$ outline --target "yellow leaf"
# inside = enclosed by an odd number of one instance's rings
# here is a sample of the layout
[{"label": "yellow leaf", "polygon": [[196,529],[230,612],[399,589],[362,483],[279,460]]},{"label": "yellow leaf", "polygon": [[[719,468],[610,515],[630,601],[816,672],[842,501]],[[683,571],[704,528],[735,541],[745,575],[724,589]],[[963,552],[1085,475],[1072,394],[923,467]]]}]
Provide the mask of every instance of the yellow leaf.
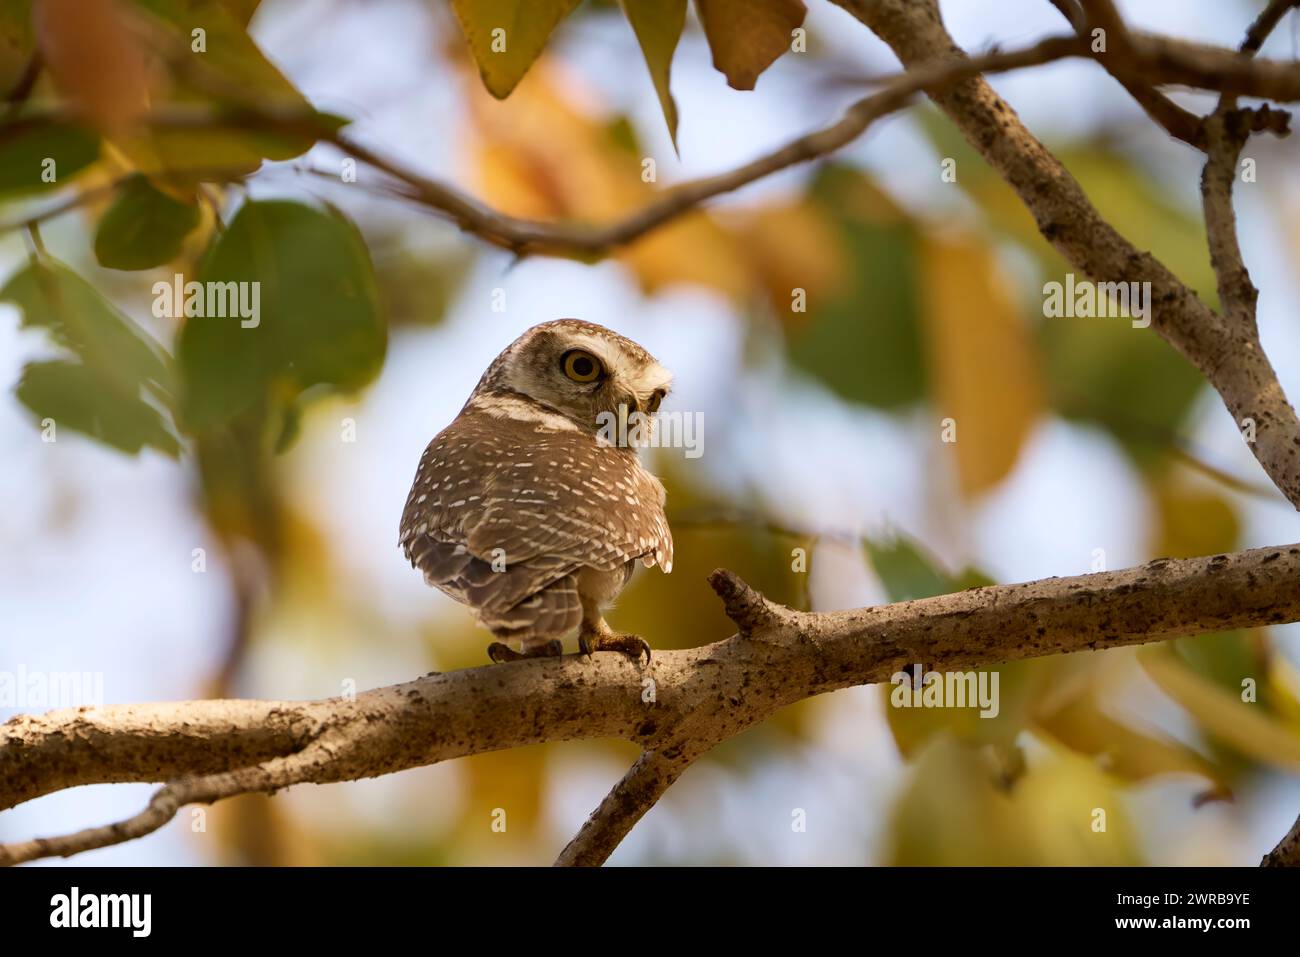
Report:
[{"label": "yellow leaf", "polygon": [[[887,864],[911,866],[1005,866],[1132,865],[1141,863],[1132,831],[1112,782],[1088,761],[1065,753],[1031,767],[1009,788],[998,787],[999,772],[983,754],[943,735],[924,751],[893,812],[893,849]],[[1105,830],[1093,830],[1098,808],[1106,813]]]},{"label": "yellow leaf", "polygon": [[1223,783],[1205,758],[1180,743],[1136,730],[1111,718],[1100,709],[1093,694],[1089,693],[1074,698],[1050,712],[1036,715],[1035,724],[1062,744],[1078,753],[1098,759],[1105,770],[1127,780],[1138,781],[1161,774],[1181,773],[1194,774],[1207,779],[1222,787]]},{"label": "yellow leaf", "polygon": [[777,58],[791,47],[793,30],[802,24],[807,10],[802,0],[696,0],[697,10],[713,56],[713,66],[726,76],[729,85],[738,90],[752,90],[759,75]]},{"label": "yellow leaf", "polygon": [[486,88],[499,100],[507,97],[539,56],[556,25],[576,7],[580,0],[452,0],[452,7],[468,42]]},{"label": "yellow leaf", "polygon": [[128,21],[131,11],[117,0],[40,0],[34,11],[35,28],[42,55],[59,91],[71,101],[75,111],[104,132],[116,133],[131,125],[147,108],[148,98],[144,53],[137,34]]},{"label": "yellow leaf", "polygon": [[637,37],[658,96],[663,114],[675,149],[677,145],[676,134],[678,122],[677,108],[670,90],[670,65],[685,22],[686,0],[620,0],[621,5]]},{"label": "yellow leaf", "polygon": [[1040,680],[1040,661],[1023,661],[1008,663],[975,674],[997,674],[996,713],[982,714],[977,693],[967,700],[967,707],[932,708],[907,706],[913,701],[911,684],[898,685],[892,682],[880,686],[880,694],[889,726],[897,747],[904,758],[911,759],[922,752],[931,740],[945,733],[965,743],[973,745],[991,745],[1008,751],[1025,725],[1028,705]]},{"label": "yellow leaf", "polygon": [[1271,710],[1290,727],[1300,734],[1300,671],[1282,655],[1275,652],[1271,657],[1268,674],[1262,696],[1263,701],[1271,706]]},{"label": "yellow leaf", "polygon": [[[467,97],[472,128],[470,165],[484,200],[506,213],[527,218],[601,223],[619,219],[655,200],[656,190],[644,180],[639,159],[617,144],[608,126],[575,107],[581,95],[551,64],[544,62],[537,67],[535,81],[523,86],[506,102],[495,102],[481,95]],[[675,283],[691,283],[709,286],[733,298],[742,298],[750,288],[750,270],[731,235],[706,213],[695,212],[678,218],[614,254],[632,268],[647,292]]]},{"label": "yellow leaf", "polygon": [[1237,547],[1241,526],[1232,507],[1226,499],[1216,492],[1193,488],[1179,482],[1173,473],[1167,471],[1154,489],[1160,520],[1160,536],[1153,554],[1174,558],[1194,557],[1230,551]]},{"label": "yellow leaf", "polygon": [[194,834],[197,852],[210,854],[216,863],[231,866],[274,866],[278,867],[321,866],[329,862],[322,853],[319,839],[284,800],[274,800],[266,794],[244,794],[215,804],[207,808],[191,808],[181,812],[189,824],[199,812],[207,816],[206,830]]},{"label": "yellow leaf", "polygon": [[780,316],[806,317],[808,313],[790,313],[794,289],[804,289],[809,300],[816,302],[829,300],[843,290],[848,278],[849,256],[840,233],[822,204],[801,200],[779,203],[736,215],[724,220],[740,241],[739,246],[750,259],[757,284],[767,290],[776,314]]},{"label": "yellow leaf", "polygon": [[460,826],[467,829],[477,829],[483,835],[491,835],[494,816],[505,825],[504,834],[530,839],[539,819],[542,801],[542,793],[549,750],[544,744],[503,751],[488,752],[465,757],[460,763],[461,770],[468,776],[469,788]]},{"label": "yellow leaf", "polygon": [[970,237],[953,240],[928,236],[921,244],[919,258],[925,331],[930,362],[934,406],[940,419],[952,418],[956,423],[956,441],[943,447],[955,453],[961,491],[968,499],[996,485],[1012,470],[1023,442],[1040,414],[1043,399],[1030,332],[1021,321],[1022,312],[990,249]]},{"label": "yellow leaf", "polygon": [[1138,656],[1143,668],[1162,690],[1189,712],[1204,730],[1258,761],[1294,771],[1300,771],[1300,736],[1271,718],[1261,705],[1244,701],[1201,677],[1185,666],[1166,649],[1157,647],[1140,650]]}]

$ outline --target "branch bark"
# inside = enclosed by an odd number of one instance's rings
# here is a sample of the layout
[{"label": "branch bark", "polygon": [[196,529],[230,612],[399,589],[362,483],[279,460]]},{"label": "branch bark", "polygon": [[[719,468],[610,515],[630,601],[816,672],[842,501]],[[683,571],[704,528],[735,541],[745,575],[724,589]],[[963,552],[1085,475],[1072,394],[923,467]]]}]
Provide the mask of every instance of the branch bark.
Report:
[{"label": "branch bark", "polygon": [[1260,863],[1260,867],[1300,867],[1300,817],[1288,833],[1271,852],[1264,856]]},{"label": "branch bark", "polygon": [[[1252,452],[1279,490],[1300,510],[1300,423],[1253,331],[1215,312],[1151,253],[1139,250],[1102,217],[1069,171],[1023,124],[1013,109],[978,75],[952,84],[930,96],[978,152],[1007,181],[1033,215],[1041,234],[1074,266],[1095,282],[1151,283],[1152,328],[1197,367],[1219,393],[1239,427],[1253,432]],[[878,34],[909,69],[965,57],[944,28],[936,0],[833,0]],[[1142,57],[1151,59],[1152,38],[1133,33],[1129,39]],[[1234,72],[1250,66],[1251,58],[1230,53]],[[1300,81],[1300,67],[1290,69]]]},{"label": "branch bark", "polygon": [[1133,70],[1135,57],[1132,40],[1112,0],[1082,0],[1082,13],[1076,28],[1081,35],[1097,29],[1102,30],[1109,41],[1097,59],[1125,88],[1151,118],[1173,136],[1191,145],[1199,147],[1200,118],[1179,106],[1155,88],[1150,80]]},{"label": "branch bark", "polygon": [[[1125,571],[978,589],[949,596],[855,611],[808,615],[772,604],[727,572],[710,577],[739,633],[705,648],[658,653],[648,674],[620,656],[523,662],[438,675],[344,699],[303,702],[214,701],[72,710],[17,718],[0,728],[0,808],[79,784],[119,781],[167,782],[141,813],[117,824],[0,847],[0,864],[70,854],[143,836],[167,823],[183,805],[290,786],[371,777],[469,754],[555,740],[616,736],[642,744],[644,754],[590,817],[556,863],[599,864],[700,754],[794,701],[847,686],[876,682],[917,661],[932,669],[973,669],[1026,657],[1134,644],[1190,634],[1300,619],[1300,545],[1180,561],[1160,561]],[[1169,132],[1207,151],[1201,191],[1223,313],[1212,310],[1151,254],[1139,251],[1102,218],[1075,181],[978,74],[1092,54],[1079,36],[1051,38],[1024,50],[967,58],[943,28],[936,0],[834,0],[887,41],[908,70],[857,103],[837,122],[728,173],[680,184],[625,220],[604,225],[543,223],[511,218],[371,151],[311,116],[284,117],[249,103],[219,120],[309,130],[385,174],[405,197],[438,211],[485,240],[521,254],[598,255],[626,244],[715,197],[792,165],[832,153],[925,90],[1023,199],[1044,235],[1077,268],[1096,281],[1151,283],[1153,328],[1205,374],[1237,421],[1255,424],[1255,456],[1280,490],[1300,509],[1300,425],[1258,341],[1254,290],[1237,243],[1231,195],[1236,163],[1251,131],[1285,132],[1285,115],[1267,108],[1237,110],[1237,95],[1300,101],[1300,67],[1253,58],[1293,0],[1272,0],[1238,52],[1125,30],[1110,0],[1053,0],[1076,27],[1106,23],[1122,55],[1103,62]],[[1220,91],[1220,107],[1192,130],[1193,115],[1173,104],[1156,88],[1174,82]],[[1300,861],[1299,822],[1264,863]],[[213,123],[211,116],[154,117],[156,122]],[[641,696],[645,676],[657,687],[651,702]]]},{"label": "branch bark", "polygon": [[[1023,50],[991,53],[971,58],[947,58],[922,65],[922,57],[903,61],[909,70],[889,80],[879,92],[855,102],[835,124],[796,139],[774,151],[728,172],[675,185],[642,209],[618,221],[602,225],[556,223],[521,219],[500,213],[451,186],[429,178],[371,150],[336,129],[321,130],[322,138],[405,186],[404,197],[432,209],[487,242],[523,255],[591,256],[603,254],[629,244],[663,224],[700,207],[704,203],[791,166],[831,154],[861,136],[878,119],[905,106],[915,92],[939,90],[982,73],[1002,72],[1073,56],[1104,58],[1091,52],[1083,37],[1064,36],[1050,38]],[[1300,100],[1300,65],[1253,60],[1230,50],[1138,33],[1125,34],[1132,75],[1141,75],[1147,84],[1176,82],[1213,90],[1268,97],[1284,101]],[[1187,118],[1172,114],[1179,107],[1161,97],[1167,105],[1162,121],[1186,133]],[[833,0],[856,14],[854,0]]]},{"label": "branch bark", "polygon": [[[475,753],[550,741],[619,737],[641,744],[646,753],[561,855],[561,863],[598,864],[696,757],[794,701],[846,687],[883,681],[918,661],[935,670],[978,669],[1017,659],[1138,644],[1219,630],[1300,620],[1300,544],[1193,559],[1159,560],[1133,569],[980,588],[945,596],[878,607],[816,614],[797,612],[769,602],[730,573],[716,572],[711,579],[739,633],[703,648],[657,652],[646,671],[619,654],[541,659],[433,675],[355,696],[311,701],[205,701],[71,709],[16,717],[0,727],[0,809],[70,787],[103,782],[167,782],[142,813],[126,821],[69,835],[0,846],[0,863],[13,864],[53,855],[66,855],[139,837],[163,825],[185,803],[215,801],[238,793],[270,792],[298,783],[327,783],[377,776]],[[643,699],[643,678],[654,681],[653,701]]]},{"label": "branch bark", "polygon": [[322,139],[402,184],[405,198],[434,210],[485,241],[521,255],[591,256],[603,254],[630,244],[660,226],[699,207],[709,200],[734,191],[779,171],[832,153],[861,136],[875,121],[906,106],[915,93],[983,72],[1001,72],[1086,54],[1086,47],[1076,36],[1051,37],[1022,50],[991,53],[960,62],[949,62],[899,74],[885,81],[880,91],[856,101],[835,124],[794,139],[780,148],[725,173],[683,182],[667,189],[653,201],[624,219],[604,225],[548,222],[515,218],[490,208],[453,187],[427,177],[360,144],[340,130],[322,130]]}]

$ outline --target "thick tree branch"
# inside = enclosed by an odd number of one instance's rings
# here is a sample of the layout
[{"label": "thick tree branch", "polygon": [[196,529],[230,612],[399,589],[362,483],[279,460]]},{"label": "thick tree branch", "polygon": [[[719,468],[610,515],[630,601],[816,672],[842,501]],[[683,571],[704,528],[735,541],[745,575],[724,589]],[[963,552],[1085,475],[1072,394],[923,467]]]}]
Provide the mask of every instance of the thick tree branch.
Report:
[{"label": "thick tree branch", "polygon": [[[1218,391],[1237,424],[1255,437],[1250,447],[1264,470],[1293,505],[1300,509],[1300,424],[1254,334],[1214,312],[1151,253],[1139,250],[1102,217],[1070,173],[981,77],[972,77],[930,95],[976,150],[1014,189],[1035,218],[1040,232],[1067,260],[1088,277],[1099,282],[1150,283],[1152,328],[1191,361]],[[944,28],[936,0],[834,0],[884,39],[909,69],[965,57]],[[1132,33],[1132,45],[1142,58],[1150,39]],[[1229,57],[1249,67],[1252,59],[1234,52]],[[1300,81],[1300,66],[1290,69]]]},{"label": "thick tree branch", "polygon": [[[11,863],[118,843],[157,828],[185,803],[211,801],[239,793],[373,777],[471,754],[549,741],[618,737],[641,744],[649,755],[617,786],[566,851],[563,861],[598,863],[694,757],[797,700],[850,686],[878,682],[917,662],[937,670],[967,670],[1023,658],[1130,645],[1213,631],[1300,620],[1300,544],[1187,560],[1160,560],[1134,569],[981,588],[929,599],[823,614],[800,613],[770,603],[729,573],[716,573],[712,580],[742,632],[706,647],[658,653],[645,671],[618,653],[543,659],[439,674],[345,698],[300,702],[209,701],[71,709],[16,717],[0,727],[0,809],[76,785],[110,782],[168,782],[142,814],[118,825],[0,847],[0,862]],[[655,694],[646,700],[644,678],[653,679]]]},{"label": "thick tree branch", "polygon": [[1260,863],[1261,867],[1300,867],[1300,819],[1299,817],[1288,833],[1273,850],[1263,857]]}]

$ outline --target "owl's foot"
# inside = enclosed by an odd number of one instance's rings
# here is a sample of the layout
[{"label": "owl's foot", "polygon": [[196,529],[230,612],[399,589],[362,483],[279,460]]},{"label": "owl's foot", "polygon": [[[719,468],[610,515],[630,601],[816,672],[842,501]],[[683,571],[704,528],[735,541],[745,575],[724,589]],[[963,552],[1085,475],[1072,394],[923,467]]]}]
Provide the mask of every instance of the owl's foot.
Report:
[{"label": "owl's foot", "polygon": [[579,637],[579,646],[581,653],[589,657],[596,651],[617,651],[627,655],[637,661],[644,655],[646,665],[650,663],[652,656],[651,649],[647,642],[636,634],[620,634],[607,631],[601,632],[584,630]]},{"label": "owl's foot", "polygon": [[563,652],[562,642],[556,638],[543,644],[527,648],[522,652],[516,651],[502,642],[494,642],[489,645],[487,650],[490,658],[493,662],[502,663],[542,657],[560,657]]}]

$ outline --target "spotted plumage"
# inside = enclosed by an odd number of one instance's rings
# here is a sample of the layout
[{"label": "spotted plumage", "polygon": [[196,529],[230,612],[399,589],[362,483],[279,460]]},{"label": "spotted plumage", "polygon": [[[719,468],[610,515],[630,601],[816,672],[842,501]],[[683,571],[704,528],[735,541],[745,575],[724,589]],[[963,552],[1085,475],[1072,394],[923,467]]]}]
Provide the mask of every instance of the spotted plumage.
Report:
[{"label": "spotted plumage", "polygon": [[419,464],[402,518],[400,545],[428,582],[469,607],[499,641],[489,650],[497,661],[521,656],[502,642],[518,643],[524,656],[559,653],[559,639],[578,628],[583,649],[641,650],[641,639],[613,634],[601,616],[630,578],[636,561],[671,571],[673,541],[663,512],[664,486],[639,463],[635,449],[611,444],[609,423],[633,411],[652,416],[669,389],[670,376],[652,356],[634,342],[595,324],[569,319],[534,326],[494,359],[457,418],[428,444]]}]

